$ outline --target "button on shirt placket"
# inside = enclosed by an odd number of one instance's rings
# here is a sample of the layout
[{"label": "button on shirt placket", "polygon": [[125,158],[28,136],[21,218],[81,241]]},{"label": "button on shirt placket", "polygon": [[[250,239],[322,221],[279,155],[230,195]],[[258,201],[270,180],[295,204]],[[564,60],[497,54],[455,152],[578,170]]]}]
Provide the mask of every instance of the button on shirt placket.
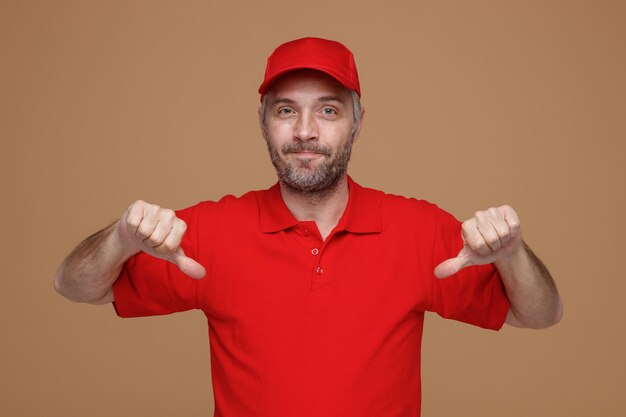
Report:
[{"label": "button on shirt placket", "polygon": [[312,268],[311,288],[313,291],[327,289],[330,284],[327,273],[326,275],[322,263],[322,256],[325,243],[320,242],[315,238],[315,234],[310,232],[307,228],[302,228],[302,236],[309,241],[309,256],[313,257]]},{"label": "button on shirt placket", "polygon": [[315,291],[318,290],[329,289],[330,282],[328,278],[328,274],[325,274],[324,266],[322,264],[322,250],[316,247],[311,249],[310,253],[315,259],[313,266],[312,274],[311,289]]}]

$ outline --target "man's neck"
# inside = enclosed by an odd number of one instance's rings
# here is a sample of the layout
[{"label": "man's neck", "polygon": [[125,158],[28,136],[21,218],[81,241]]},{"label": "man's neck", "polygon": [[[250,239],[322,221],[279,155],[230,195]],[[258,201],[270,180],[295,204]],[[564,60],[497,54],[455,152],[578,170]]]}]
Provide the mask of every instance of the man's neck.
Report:
[{"label": "man's neck", "polygon": [[304,192],[291,189],[281,181],[280,186],[281,193],[284,203],[297,220],[302,221],[315,221],[322,237],[325,240],[337,224],[346,209],[349,197],[349,188],[346,174],[339,181],[334,189],[320,192]]}]

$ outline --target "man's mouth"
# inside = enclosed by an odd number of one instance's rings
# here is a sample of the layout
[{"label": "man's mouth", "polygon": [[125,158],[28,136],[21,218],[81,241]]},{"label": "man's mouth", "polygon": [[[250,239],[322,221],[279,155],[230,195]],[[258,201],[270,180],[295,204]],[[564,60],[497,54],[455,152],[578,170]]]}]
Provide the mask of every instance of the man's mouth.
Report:
[{"label": "man's mouth", "polygon": [[313,156],[324,155],[324,154],[320,152],[306,151],[295,151],[291,152],[288,152],[301,156]]},{"label": "man's mouth", "polygon": [[322,148],[303,147],[295,146],[290,146],[283,149],[283,154],[294,154],[299,157],[310,158],[321,156],[329,156],[330,152]]}]

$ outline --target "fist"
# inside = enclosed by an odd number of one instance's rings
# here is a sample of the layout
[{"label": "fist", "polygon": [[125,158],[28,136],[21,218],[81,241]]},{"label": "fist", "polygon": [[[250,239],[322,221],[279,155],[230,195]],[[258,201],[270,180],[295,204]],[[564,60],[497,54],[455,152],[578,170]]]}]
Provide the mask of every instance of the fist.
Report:
[{"label": "fist", "polygon": [[182,220],[177,218],[173,210],[164,208],[138,200],[131,205],[118,221],[118,231],[122,241],[137,250],[145,252],[155,257],[161,258],[176,264],[181,271],[190,277],[198,279],[204,277],[206,273],[205,269],[201,264],[185,255],[180,245],[187,227],[186,223]]},{"label": "fist", "polygon": [[509,205],[498,207],[476,212],[473,217],[462,223],[462,237],[465,244],[456,257],[444,261],[435,268],[435,276],[439,278],[446,278],[456,273],[463,268],[472,265],[482,265],[491,263],[514,252],[522,247],[521,228],[518,216]]}]

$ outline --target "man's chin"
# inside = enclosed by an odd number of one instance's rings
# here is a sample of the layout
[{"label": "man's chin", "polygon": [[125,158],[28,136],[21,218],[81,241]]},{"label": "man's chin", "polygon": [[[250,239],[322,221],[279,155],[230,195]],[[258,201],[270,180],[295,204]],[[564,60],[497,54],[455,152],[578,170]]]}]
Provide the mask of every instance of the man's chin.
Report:
[{"label": "man's chin", "polygon": [[291,188],[295,190],[306,192],[311,191],[317,191],[321,188],[324,188],[326,181],[315,174],[316,174],[314,170],[304,169],[305,170],[300,169],[296,170],[293,170],[288,174],[282,177],[283,182]]},{"label": "man's chin", "polygon": [[293,170],[280,177],[281,182],[282,182],[292,190],[303,193],[312,193],[316,194],[332,192],[337,186],[340,176],[334,176],[328,175],[329,173],[324,174],[314,170]]}]

